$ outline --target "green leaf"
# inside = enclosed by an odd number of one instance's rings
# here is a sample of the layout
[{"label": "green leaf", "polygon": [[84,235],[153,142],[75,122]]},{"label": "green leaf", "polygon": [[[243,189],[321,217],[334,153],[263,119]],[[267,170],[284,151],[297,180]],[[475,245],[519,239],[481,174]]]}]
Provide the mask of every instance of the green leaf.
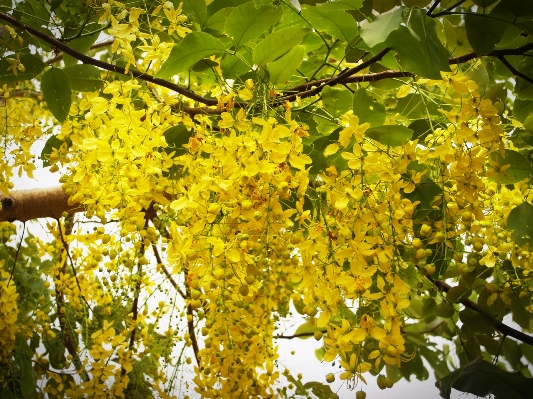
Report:
[{"label": "green leaf", "polygon": [[530,249],[533,248],[533,205],[525,202],[511,210],[507,219],[507,228],[512,231],[511,235],[516,244],[522,247],[526,247],[528,244]]},{"label": "green leaf", "polygon": [[459,303],[469,297],[472,291],[467,287],[463,286],[455,286],[451,288],[450,289],[446,295],[446,299],[450,302],[455,303]]},{"label": "green leaf", "polygon": [[197,62],[212,55],[217,55],[225,51],[225,46],[221,41],[213,36],[203,32],[193,32],[186,35],[184,39],[178,44],[173,47],[168,58],[163,64],[160,70],[155,77],[166,79],[186,70]]},{"label": "green leaf", "polygon": [[[69,47],[83,54],[87,53],[98,38],[101,26],[99,24],[93,23],[86,26],[83,33],[85,35],[68,43]],[[69,66],[74,65],[78,63],[78,59],[75,58],[63,52],[63,58],[65,66]],[[91,32],[98,31],[99,32],[91,34]]]},{"label": "green leaf", "polygon": [[100,70],[94,66],[85,64],[77,64],[63,69],[63,71],[68,78],[70,83],[71,89],[75,91],[86,92],[91,92],[100,90],[103,86],[103,82],[100,78]]},{"label": "green leaf", "polygon": [[435,211],[432,209],[431,204],[434,201],[435,197],[442,194],[442,190],[440,186],[433,182],[430,178],[425,175],[423,175],[420,182],[416,185],[415,189],[412,193],[404,194],[404,196],[413,202],[420,201],[420,202],[416,208],[415,219],[418,220],[423,220],[427,217],[432,215]]},{"label": "green leaf", "polygon": [[176,8],[180,3],[183,3],[183,11],[188,17],[188,18],[194,22],[197,22],[202,27],[207,18],[207,7],[205,1],[191,0],[174,0],[173,3]]},{"label": "green leaf", "polygon": [[504,102],[507,97],[507,89],[504,83],[496,83],[489,87],[485,92],[483,96],[483,99],[487,99],[491,100],[493,104],[495,104],[499,102]]},{"label": "green leaf", "polygon": [[332,391],[330,386],[319,382],[311,381],[312,382],[308,382],[303,386],[307,389],[311,389],[313,394],[319,398],[320,399],[329,399],[338,398],[338,395],[337,395]]},{"label": "green leaf", "polygon": [[28,397],[35,393],[38,378],[36,373],[33,368],[31,358],[31,356],[17,349],[16,355],[20,368],[20,387],[23,397]]},{"label": "green leaf", "polygon": [[530,398],[533,390],[533,379],[525,377],[521,372],[511,373],[503,370],[497,366],[487,362],[481,357],[473,362],[452,372],[447,376],[437,381],[435,385],[439,388],[441,397],[448,399],[450,398],[452,388],[462,392],[470,393],[476,396],[485,397],[490,394],[496,399],[523,399]]},{"label": "green leaf", "polygon": [[501,168],[506,165],[510,165],[510,167],[498,173],[498,175],[491,178],[494,181],[498,180],[503,184],[511,184],[519,182],[531,175],[532,169],[528,160],[521,154],[513,150],[505,149],[505,157],[501,156],[500,152],[495,152],[491,154],[491,159]]},{"label": "green leaf", "polygon": [[445,318],[450,318],[454,315],[455,311],[454,307],[450,304],[445,302],[442,302],[437,305],[436,306],[434,310],[434,314],[440,317]]},{"label": "green leaf", "polygon": [[369,122],[371,127],[381,126],[385,122],[386,114],[385,106],[376,99],[372,94],[364,88],[362,88],[353,93],[353,112],[359,119],[359,124],[365,123]]},{"label": "green leaf", "polygon": [[406,97],[398,99],[397,104],[393,111],[411,120],[421,119],[428,120],[430,116],[437,116],[440,114],[438,105],[431,101],[426,103],[421,95],[417,93],[410,93]]},{"label": "green leaf", "polygon": [[223,75],[226,78],[234,79],[243,74],[250,71],[253,61],[251,56],[249,52],[243,47],[239,48],[235,54],[225,53],[222,57],[220,65]]},{"label": "green leaf", "polygon": [[40,158],[43,162],[43,166],[46,167],[51,165],[49,161],[49,157],[52,152],[53,149],[59,149],[63,143],[63,141],[59,140],[56,135],[54,135],[49,138],[45,144],[45,145],[41,153]]},{"label": "green leaf", "polygon": [[472,0],[472,2],[479,6],[486,8],[487,7],[495,3],[499,0]]},{"label": "green leaf", "polygon": [[67,117],[70,109],[71,101],[71,89],[69,79],[65,73],[60,69],[53,67],[43,74],[41,82],[41,89],[48,108],[52,114],[59,122],[63,122]]},{"label": "green leaf", "polygon": [[0,59],[0,84],[9,83],[26,80],[30,80],[39,74],[44,69],[45,65],[40,58],[37,57],[30,54],[20,54],[20,61],[26,70],[24,71],[17,70],[17,75],[13,74],[13,69],[7,70],[12,65],[7,60],[8,57],[14,59],[17,58],[13,55]]},{"label": "green leaf", "polygon": [[402,21],[403,8],[400,8],[377,16],[369,23],[362,26],[360,36],[370,48],[386,41],[390,34],[400,28]]},{"label": "green leaf", "polygon": [[63,0],[51,0],[50,5],[51,12],[55,10],[62,4]]},{"label": "green leaf", "polygon": [[[245,3],[249,2],[251,0],[214,0],[214,1],[210,3],[207,7],[207,13],[208,17],[212,16],[213,15],[220,10],[224,8],[231,7],[236,7]],[[189,0],[192,1],[198,1],[196,0]],[[179,2],[181,0],[175,0]]]},{"label": "green leaf", "polygon": [[465,25],[467,37],[470,44],[478,56],[486,55],[491,52],[502,37],[505,30],[506,24],[496,19],[480,14],[467,14],[465,17]]},{"label": "green leaf", "polygon": [[400,4],[400,0],[374,0],[372,1],[373,5],[373,9],[376,11],[380,14],[382,14],[392,9]]},{"label": "green leaf", "polygon": [[379,126],[368,129],[365,133],[366,136],[380,143],[389,147],[400,146],[408,142],[411,138],[413,134],[412,130],[404,126],[398,125],[382,125],[384,126]]},{"label": "green leaf", "polygon": [[271,83],[275,85],[281,84],[290,79],[302,63],[305,53],[305,48],[301,45],[297,45],[286,54],[277,60],[268,64],[267,67],[269,74]]},{"label": "green leaf", "polygon": [[327,85],[322,91],[321,95],[324,108],[332,115],[336,117],[350,110],[353,100],[352,93],[345,89],[333,88]]},{"label": "green leaf", "polygon": [[189,131],[184,125],[176,125],[164,131],[164,136],[166,141],[169,146],[164,149],[168,153],[175,151],[177,156],[184,154],[187,150],[182,146],[189,143],[189,138],[193,136],[193,130]]},{"label": "green leaf", "polygon": [[234,9],[233,7],[228,7],[222,9],[218,11],[212,16],[208,20],[205,25],[205,29],[208,29],[221,32],[224,32],[227,19]]},{"label": "green leaf", "polygon": [[399,62],[408,70],[420,76],[432,79],[441,79],[440,71],[450,71],[450,67],[448,62],[450,54],[440,41],[437,35],[437,31],[436,22],[427,16],[420,9],[415,9],[410,12],[408,27],[402,26],[395,31],[394,35],[389,35],[386,44],[398,53]]},{"label": "green leaf", "polygon": [[402,2],[405,6],[410,8],[413,7],[424,7],[431,3],[433,1],[431,0],[402,0]]},{"label": "green leaf", "polygon": [[[51,339],[44,339],[43,342],[45,349],[47,350],[50,363],[51,366],[56,369],[62,369],[61,365],[65,363],[66,360],[65,355],[65,348],[64,344],[61,339],[57,338]],[[57,331],[54,331],[58,334],[61,334]]]},{"label": "green leaf", "polygon": [[253,52],[253,58],[256,65],[264,65],[276,60],[285,54],[295,46],[299,45],[308,31],[307,29],[296,27],[291,27],[274,32],[258,43]]},{"label": "green leaf", "polygon": [[321,9],[329,11],[334,10],[347,10],[352,11],[357,10],[361,8],[363,4],[363,0],[333,0],[323,3],[317,4],[317,7],[321,8]]},{"label": "green leaf", "polygon": [[225,26],[226,31],[232,39],[233,44],[237,47],[247,42],[256,38],[281,19],[283,12],[282,8],[273,6],[263,5],[256,9],[254,2],[249,2],[234,8],[227,20]]},{"label": "green leaf", "polygon": [[328,10],[321,7],[316,7],[305,5],[302,8],[302,14],[311,24],[315,30],[325,32],[335,38],[348,42],[356,36],[358,32],[358,26],[354,18],[346,12],[342,10]]},{"label": "green leaf", "polygon": [[533,101],[527,100],[516,99],[514,103],[513,110],[514,116],[515,114],[516,119],[523,123],[529,115],[533,114]]},{"label": "green leaf", "polygon": [[[314,325],[312,325],[308,322],[304,322],[306,323],[301,324],[296,330],[294,334],[296,335],[300,334],[313,333],[316,331],[322,331],[323,329]],[[301,339],[306,339],[312,337],[312,335],[308,335],[310,336],[306,336],[298,337]]]}]

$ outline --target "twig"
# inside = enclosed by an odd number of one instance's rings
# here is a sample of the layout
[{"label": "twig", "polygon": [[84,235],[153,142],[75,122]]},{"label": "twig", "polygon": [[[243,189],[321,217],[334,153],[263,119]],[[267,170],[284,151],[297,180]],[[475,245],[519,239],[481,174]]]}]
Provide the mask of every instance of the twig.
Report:
[{"label": "twig", "polygon": [[[193,350],[196,361],[198,366],[200,366],[200,362],[198,354],[199,348],[194,328],[193,309],[191,304],[189,300],[187,307],[187,314],[188,318],[187,322],[188,326],[188,331],[192,345]],[[190,289],[187,283],[186,286],[186,297],[190,299]],[[185,267],[184,273],[186,277],[188,274],[188,269],[186,265]]]},{"label": "twig", "polygon": [[[502,323],[496,323],[492,326],[499,331],[505,336],[510,336],[516,339],[529,345],[533,346],[533,336],[524,333],[506,325]],[[448,284],[441,280],[434,280],[428,274],[427,279],[431,282],[443,292],[448,292],[452,287]],[[481,314],[483,314],[476,303],[468,299],[461,301],[464,306],[473,310]]]},{"label": "twig", "polygon": [[8,288],[13,276],[17,261],[20,251],[24,236],[25,232],[25,221],[23,224],[23,229],[21,238],[19,243],[17,249],[15,256],[14,263],[11,271],[10,276],[7,283],[6,288]]},{"label": "twig", "polygon": [[[82,364],[72,337],[72,331],[68,322],[66,319],[66,312],[64,313],[65,317],[64,323],[61,316],[65,308],[65,304],[63,291],[59,289],[57,285],[55,285],[55,289],[57,301],[58,314],[60,315],[59,320],[60,327],[63,334],[63,341],[67,350],[73,358],[73,361],[77,369],[81,371]],[[67,259],[66,256],[59,273],[58,280],[61,280],[62,275],[65,275],[67,271]],[[86,381],[90,380],[88,373],[84,370],[81,377]],[[64,249],[68,255],[69,252],[69,248],[68,244],[63,242]],[[70,223],[67,233],[70,234],[72,228]],[[59,229],[61,229],[61,226],[58,219]],[[70,220],[73,217],[69,217]]]},{"label": "twig", "polygon": [[278,98],[276,101],[277,104],[287,101],[294,101],[297,97],[302,98],[310,97],[318,94],[327,86],[331,86],[335,85],[344,81],[351,76],[375,63],[381,60],[391,49],[390,48],[386,48],[380,52],[373,57],[359,65],[355,67],[341,73],[330,79],[320,86],[314,88],[300,93],[301,94],[294,94]]},{"label": "twig", "polygon": [[162,268],[163,272],[172,285],[180,295],[183,299],[187,299],[187,296],[183,292],[174,279],[170,273],[163,264],[157,247],[154,243],[152,246],[157,261],[161,266],[161,270]]},{"label": "twig", "polygon": [[130,70],[127,74],[125,68],[104,62],[85,55],[71,48],[59,40],[42,32],[35,28],[20,21],[8,14],[0,11],[0,18],[9,23],[20,28],[53,45],[58,49],[87,64],[93,65],[106,70],[128,76],[132,76],[140,79],[172,90],[188,98],[203,104],[210,105],[217,105],[218,101],[201,96],[191,91],[163,79],[157,78],[142,72],[135,70]]},{"label": "twig", "polygon": [[513,74],[523,79],[528,82],[528,83],[533,84],[533,78],[531,78],[519,71],[515,68],[506,60],[504,56],[500,56],[496,58],[498,58]]},{"label": "twig", "polygon": [[457,7],[466,1],[467,0],[459,0],[454,4],[446,9],[435,14],[432,14],[435,8],[440,2],[440,0],[437,0],[426,14],[428,16],[432,18],[435,18],[450,13],[453,9]]},{"label": "twig", "polygon": [[[499,58],[499,57],[511,55],[522,55],[528,51],[533,50],[533,41],[532,43],[528,43],[524,45],[514,49],[506,49],[494,50],[485,56],[490,56]],[[479,57],[475,52],[471,52],[461,56],[448,59],[450,65],[464,63]]]},{"label": "twig", "polygon": [[[292,335],[282,335],[274,336],[275,339],[291,339],[305,337],[309,337],[314,336],[314,332],[306,332],[304,333],[300,333]],[[322,333],[324,333],[328,330],[321,330]]]},{"label": "twig", "polygon": [[80,291],[80,295],[89,309],[93,312],[95,312],[93,310],[86,299],[82,293],[81,285],[80,285],[76,270],[75,269],[73,261],[71,257],[68,249],[68,245],[65,240],[62,233],[61,224],[59,219],[56,219],[58,223],[59,231],[61,240],[64,247],[67,253],[68,258],[70,261],[72,270],[78,287]]},{"label": "twig", "polygon": [[426,14],[427,15],[430,17],[432,16],[432,13],[439,4],[440,4],[441,0],[436,0],[429,9]]},{"label": "twig", "polygon": [[[415,75],[409,72],[405,72],[394,70],[387,70],[382,72],[365,74],[364,75],[352,76],[341,81],[340,83],[343,84],[361,82],[373,82],[386,79],[394,78],[411,77]],[[305,83],[295,87],[283,93],[289,95],[295,92],[300,92],[305,91],[310,89],[314,86],[318,86],[323,84],[329,81],[329,78],[322,79]]]}]

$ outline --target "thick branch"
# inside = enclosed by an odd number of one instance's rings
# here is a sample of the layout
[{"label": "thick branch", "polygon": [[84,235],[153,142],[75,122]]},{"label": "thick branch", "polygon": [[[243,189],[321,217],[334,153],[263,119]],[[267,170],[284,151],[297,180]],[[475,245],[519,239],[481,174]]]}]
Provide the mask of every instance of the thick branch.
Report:
[{"label": "thick branch", "polygon": [[[112,40],[109,40],[94,44],[90,47],[90,50],[92,50],[112,45],[114,41],[114,39],[110,39]],[[45,64],[50,65],[51,65],[62,60],[63,58],[63,54],[60,54],[55,57],[45,62]]]},{"label": "thick branch", "polygon": [[32,26],[25,24],[8,14],[0,12],[0,19],[28,32],[54,46],[58,49],[87,64],[93,65],[105,70],[133,77],[167,88],[195,101],[208,105],[217,105],[218,101],[201,96],[191,91],[165,80],[158,78],[152,76],[136,70],[131,70],[127,73],[124,67],[113,65],[93,58],[85,55],[74,50],[59,40],[40,31]]},{"label": "thick branch", "polygon": [[[533,346],[533,336],[531,336],[506,325],[502,323],[496,323],[492,326],[499,331],[505,336],[509,336],[514,338],[527,344]],[[444,281],[440,280],[434,280],[429,276],[427,276],[430,281],[443,292],[448,292],[452,287]],[[464,306],[473,310],[481,314],[482,312],[476,303],[468,299],[461,301]]]},{"label": "thick branch", "polygon": [[12,192],[10,196],[4,196],[0,191],[0,201],[2,208],[0,211],[0,222],[5,221],[19,221],[24,222],[33,219],[49,217],[57,219],[61,217],[63,212],[67,212],[71,214],[82,210],[82,208],[77,206],[73,207],[67,204],[69,196],[63,192],[62,187],[57,187],[17,191]]}]

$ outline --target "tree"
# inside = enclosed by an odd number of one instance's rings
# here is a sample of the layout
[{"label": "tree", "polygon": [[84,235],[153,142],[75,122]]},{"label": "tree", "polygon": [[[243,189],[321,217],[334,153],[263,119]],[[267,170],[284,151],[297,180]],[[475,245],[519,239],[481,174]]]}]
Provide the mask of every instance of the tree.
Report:
[{"label": "tree", "polygon": [[[0,112],[2,141],[0,168],[1,211],[0,285],[0,398],[74,397],[161,398],[337,397],[327,384],[337,377],[362,394],[366,383],[385,389],[401,378],[428,378],[422,358],[432,366],[441,396],[448,399],[452,388],[482,396],[527,398],[533,386],[529,364],[533,359],[532,313],[533,223],[531,160],[533,136],[533,3],[519,0],[208,0],[158,1],[0,0]],[[277,358],[276,341],[312,336],[323,344],[318,360],[340,364],[341,373],[326,375],[324,381],[304,381]],[[13,174],[31,176],[41,162],[58,176],[62,186],[41,190],[16,191]],[[290,336],[278,328],[294,311],[308,317]],[[47,217],[48,239],[28,233],[26,221]],[[448,340],[453,351],[430,344],[432,335]],[[195,374],[190,389],[180,377],[188,369]],[[38,142],[46,142],[39,157],[32,152]]]}]

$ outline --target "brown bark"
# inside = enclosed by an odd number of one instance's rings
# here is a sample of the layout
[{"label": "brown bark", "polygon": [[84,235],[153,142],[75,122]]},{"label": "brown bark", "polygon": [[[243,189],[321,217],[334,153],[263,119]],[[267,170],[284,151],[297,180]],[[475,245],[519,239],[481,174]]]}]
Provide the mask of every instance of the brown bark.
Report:
[{"label": "brown bark", "polygon": [[49,217],[59,219],[65,211],[71,214],[81,211],[83,208],[76,206],[72,206],[68,205],[68,195],[64,193],[61,186],[48,188],[17,191],[13,191],[9,196],[5,196],[0,191],[0,201],[2,208],[0,211],[0,222],[7,221],[19,221],[24,222],[33,219]]}]

